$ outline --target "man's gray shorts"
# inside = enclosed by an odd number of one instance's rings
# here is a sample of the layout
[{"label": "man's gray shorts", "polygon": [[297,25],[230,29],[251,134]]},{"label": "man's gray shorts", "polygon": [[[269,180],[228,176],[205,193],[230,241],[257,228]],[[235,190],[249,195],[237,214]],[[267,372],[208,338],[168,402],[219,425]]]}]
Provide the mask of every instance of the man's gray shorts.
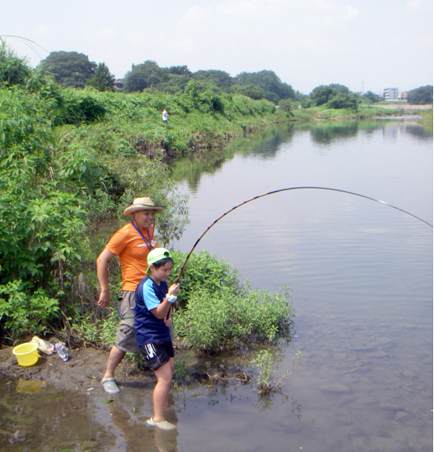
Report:
[{"label": "man's gray shorts", "polygon": [[134,323],[135,322],[133,309],[135,305],[135,291],[123,291],[121,299],[118,303],[118,312],[121,319],[120,327],[117,333],[115,346],[119,349],[125,352],[140,353],[139,349],[136,342]]}]

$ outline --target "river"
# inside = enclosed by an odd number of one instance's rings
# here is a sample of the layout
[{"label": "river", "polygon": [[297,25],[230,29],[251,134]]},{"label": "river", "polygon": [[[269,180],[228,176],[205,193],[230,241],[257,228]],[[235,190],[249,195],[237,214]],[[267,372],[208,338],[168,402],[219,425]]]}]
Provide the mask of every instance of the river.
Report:
[{"label": "river", "polygon": [[[60,394],[51,386],[21,393],[13,382],[0,380],[1,403],[4,414],[0,435],[14,431],[2,442],[6,450],[89,451],[273,451],[432,452],[433,265],[432,228],[411,216],[382,204],[344,193],[311,189],[281,192],[250,202],[225,217],[206,234],[196,250],[207,250],[238,268],[241,280],[250,280],[252,287],[278,292],[282,284],[289,284],[295,315],[291,341],[275,347],[275,378],[293,368],[293,358],[301,351],[301,364],[286,379],[281,392],[261,399],[250,385],[213,386],[209,384],[192,384],[174,391],[167,419],[177,424],[177,431],[166,433],[144,427],[143,422],[152,412],[152,387],[126,387],[113,402],[88,394]],[[221,214],[253,196],[288,187],[317,186],[350,191],[387,202],[432,223],[433,185],[432,131],[426,131],[414,121],[323,122],[313,126],[272,128],[205,156],[195,153],[173,165],[173,177],[182,193],[189,194],[190,221],[181,240],[172,246],[187,253],[203,231]],[[238,356],[225,356],[224,365],[238,365],[255,373],[248,360]]]},{"label": "river", "polygon": [[[194,431],[206,429],[211,450],[332,451],[432,451],[432,228],[405,214],[378,203],[346,194],[317,190],[301,190],[278,193],[248,203],[225,217],[206,234],[196,250],[205,249],[236,266],[253,287],[275,291],[285,282],[292,288],[292,303],[296,311],[294,338],[283,351],[275,375],[283,374],[298,351],[302,352],[302,362],[297,371],[288,378],[281,397],[275,395],[267,409],[262,409],[256,398],[245,391],[233,401],[221,394],[218,405],[210,407],[209,400],[188,404],[184,412],[179,442],[188,450],[200,450],[201,440]],[[287,187],[308,186],[330,187],[358,193],[392,204],[432,223],[433,190],[432,181],[432,135],[413,122],[368,121],[364,122],[321,124],[304,130],[289,128],[242,143],[234,153],[227,149],[228,158],[214,167],[208,163],[205,172],[192,171],[189,177],[179,175],[181,170],[173,169],[181,191],[190,195],[190,224],[177,247],[186,253],[199,236],[215,219],[234,206],[256,195]],[[192,169],[201,163],[190,157]]]}]

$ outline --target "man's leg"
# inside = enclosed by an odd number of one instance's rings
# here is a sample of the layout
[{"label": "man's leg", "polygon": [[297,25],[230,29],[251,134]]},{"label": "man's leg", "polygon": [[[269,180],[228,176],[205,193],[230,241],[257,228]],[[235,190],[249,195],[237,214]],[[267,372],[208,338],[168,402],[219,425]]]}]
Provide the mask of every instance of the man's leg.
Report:
[{"label": "man's leg", "polygon": [[119,349],[115,346],[113,346],[110,352],[109,356],[105,373],[102,379],[103,381],[110,378],[114,378],[114,374],[117,367],[124,357],[125,356],[125,352]]},{"label": "man's leg", "polygon": [[105,372],[102,381],[104,390],[110,394],[120,393],[120,391],[114,379],[114,374],[117,367],[124,357],[126,352],[139,353],[135,337],[134,318],[134,314],[133,309],[135,305],[134,292],[130,291],[123,291],[122,298],[119,308],[119,313],[122,320],[116,337],[116,341],[110,352]]}]

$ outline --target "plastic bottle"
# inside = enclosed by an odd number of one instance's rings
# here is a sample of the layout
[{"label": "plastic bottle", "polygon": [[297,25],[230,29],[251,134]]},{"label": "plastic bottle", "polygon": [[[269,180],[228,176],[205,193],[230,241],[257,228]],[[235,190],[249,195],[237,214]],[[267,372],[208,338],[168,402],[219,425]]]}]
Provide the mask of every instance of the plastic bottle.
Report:
[{"label": "plastic bottle", "polygon": [[50,355],[54,353],[55,349],[54,345],[50,343],[43,340],[36,336],[34,336],[31,341],[32,343],[36,343],[38,346],[38,350],[48,355]]},{"label": "plastic bottle", "polygon": [[55,343],[55,348],[58,355],[64,362],[68,361],[70,357],[70,353],[68,348],[62,343],[57,343],[56,345]]}]

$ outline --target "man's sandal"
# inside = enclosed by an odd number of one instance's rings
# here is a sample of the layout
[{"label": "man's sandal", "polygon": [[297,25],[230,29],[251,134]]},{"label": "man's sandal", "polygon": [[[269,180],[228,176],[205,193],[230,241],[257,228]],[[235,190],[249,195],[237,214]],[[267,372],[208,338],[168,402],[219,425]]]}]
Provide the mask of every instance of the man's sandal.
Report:
[{"label": "man's sandal", "polygon": [[109,378],[107,379],[101,381],[101,382],[104,389],[106,393],[111,394],[116,394],[120,393],[120,390],[116,383],[115,378]]}]

